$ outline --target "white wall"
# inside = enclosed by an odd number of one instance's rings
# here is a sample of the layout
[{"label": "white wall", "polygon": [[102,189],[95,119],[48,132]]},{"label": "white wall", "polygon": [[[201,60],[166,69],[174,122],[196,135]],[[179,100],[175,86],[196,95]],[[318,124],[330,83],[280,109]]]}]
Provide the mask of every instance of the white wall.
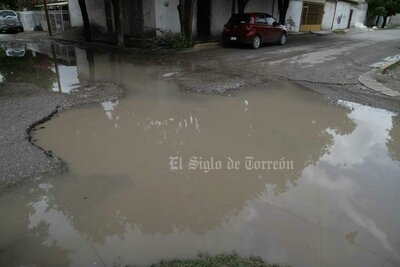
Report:
[{"label": "white wall", "polygon": [[289,32],[290,31],[298,32],[300,28],[301,18],[302,9],[303,5],[303,1],[301,0],[291,0],[289,4],[289,5],[286,16],[286,22],[285,24]]},{"label": "white wall", "polygon": [[347,28],[350,12],[350,3],[346,2],[338,1],[337,4],[335,18],[334,16],[333,30],[338,29],[345,29]]},{"label": "white wall", "polygon": [[397,15],[390,17],[389,24],[397,25],[400,24],[400,14],[397,14]]},{"label": "white wall", "polygon": [[76,27],[83,26],[83,22],[80,9],[78,2],[78,0],[69,0],[68,3],[69,11],[70,15],[71,25],[72,27]]},{"label": "white wall", "polygon": [[359,23],[366,24],[366,17],[367,13],[368,5],[367,3],[351,4],[347,2],[338,1],[337,3],[336,12],[333,25],[333,30],[338,29],[346,29],[348,25],[350,13],[350,10],[353,10],[353,13],[350,24],[350,27],[354,27],[356,23]]},{"label": "white wall", "polygon": [[[263,12],[271,14],[272,8],[272,0],[251,0],[247,5],[245,11],[246,12]],[[232,1],[227,1],[231,4]]]},{"label": "white wall", "polygon": [[336,2],[326,2],[325,5],[324,10],[324,14],[321,26],[322,31],[323,30],[329,30],[332,28],[332,24],[334,17]]},{"label": "white wall", "polygon": [[[89,20],[91,25],[96,27],[103,33],[107,33],[106,17],[105,12],[105,7],[104,0],[86,0],[86,4],[89,16]],[[71,22],[71,26],[83,26],[83,22],[80,8],[77,0],[69,0],[69,7]]]},{"label": "white wall", "polygon": [[232,1],[230,0],[221,0],[217,1],[212,1],[211,4],[211,26],[210,32],[212,37],[219,37],[221,34],[223,30],[224,25],[227,23],[232,14]]},{"label": "white wall", "polygon": [[147,33],[153,33],[155,32],[156,24],[155,2],[160,2],[158,1],[149,1],[143,0],[143,10],[144,28],[144,32]]},{"label": "white wall", "polygon": [[86,0],[87,9],[89,14],[89,19],[92,26],[97,26],[101,32],[106,33],[107,33],[106,17],[104,0]]},{"label": "white wall", "polygon": [[[155,4],[155,15],[156,27],[158,28],[167,29],[173,32],[180,32],[180,28],[179,15],[177,7],[179,2],[178,0],[168,0],[166,1],[154,0]],[[165,4],[168,3],[167,5]]]},{"label": "white wall", "polygon": [[352,19],[350,25],[352,27],[354,27],[356,23],[361,23],[365,25],[366,23],[367,12],[368,8],[368,4],[367,3],[364,3],[360,4],[355,4],[351,5],[351,8],[354,10],[353,13]]},{"label": "white wall", "polygon": [[40,11],[20,11],[22,12],[18,12],[19,16],[19,18],[23,26],[25,31],[33,31],[35,27],[39,24],[40,24],[47,29],[47,23],[44,17],[44,12]]}]

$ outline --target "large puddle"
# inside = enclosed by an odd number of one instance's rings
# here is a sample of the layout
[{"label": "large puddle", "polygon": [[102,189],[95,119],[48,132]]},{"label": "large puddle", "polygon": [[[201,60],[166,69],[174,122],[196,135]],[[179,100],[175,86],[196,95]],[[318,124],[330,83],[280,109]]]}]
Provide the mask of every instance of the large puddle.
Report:
[{"label": "large puddle", "polygon": [[243,256],[258,255],[268,262],[288,264],[292,266],[399,266],[400,260],[400,117],[393,113],[348,102],[330,104],[315,94],[291,84],[282,82],[249,91],[241,91],[232,96],[215,96],[187,93],[175,83],[165,78],[180,70],[181,66],[170,68],[127,60],[119,61],[112,55],[100,53],[88,56],[84,50],[75,48],[76,62],[68,70],[74,74],[58,69],[72,89],[76,77],[82,81],[87,77],[100,81],[116,81],[128,90],[125,98],[83,108],[73,109],[56,116],[32,134],[35,143],[67,163],[68,172],[61,176],[45,178],[24,185],[0,196],[0,266],[16,266],[35,264],[42,266],[123,266],[127,264],[143,266],[165,259],[196,257],[200,252],[214,254],[234,251]]}]

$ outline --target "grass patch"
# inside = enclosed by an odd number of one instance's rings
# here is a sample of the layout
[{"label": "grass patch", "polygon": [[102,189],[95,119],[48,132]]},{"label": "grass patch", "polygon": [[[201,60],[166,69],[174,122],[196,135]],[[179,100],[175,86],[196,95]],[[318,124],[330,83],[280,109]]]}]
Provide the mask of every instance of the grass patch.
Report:
[{"label": "grass patch", "polygon": [[332,32],[336,34],[346,34],[347,32],[346,31],[342,29],[337,29],[339,30],[333,30]]},{"label": "grass patch", "polygon": [[255,257],[243,258],[235,254],[221,254],[215,256],[201,255],[194,259],[184,260],[179,260],[163,261],[155,265],[150,266],[152,267],[284,267],[279,265],[272,265],[265,262],[259,257]]},{"label": "grass patch", "polygon": [[386,67],[385,72],[389,71],[393,71],[399,67],[400,65],[400,61],[397,62],[397,63],[390,65],[387,69]]},{"label": "grass patch", "polygon": [[400,28],[400,24],[388,24],[384,27],[387,29],[395,29]]}]

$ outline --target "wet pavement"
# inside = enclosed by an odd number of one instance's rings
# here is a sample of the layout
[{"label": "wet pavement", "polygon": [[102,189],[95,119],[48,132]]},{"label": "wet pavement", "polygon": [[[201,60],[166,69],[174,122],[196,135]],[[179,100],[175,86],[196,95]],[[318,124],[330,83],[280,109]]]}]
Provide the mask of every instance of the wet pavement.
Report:
[{"label": "wet pavement", "polygon": [[[396,113],[347,101],[329,101],[303,87],[286,81],[265,79],[261,84],[247,86],[242,77],[234,74],[212,73],[212,83],[200,84],[206,78],[204,68],[182,61],[170,61],[160,58],[144,61],[140,55],[131,56],[89,51],[74,46],[69,63],[56,54],[56,61],[64,64],[47,67],[56,77],[49,82],[42,74],[32,81],[51,91],[59,91],[73,95],[76,86],[90,81],[114,83],[125,89],[125,97],[66,110],[32,130],[31,135],[34,144],[65,163],[66,171],[62,174],[44,176],[14,187],[0,195],[0,266],[103,266],[148,265],[165,259],[194,257],[201,252],[213,254],[235,251],[243,256],[258,255],[268,262],[304,266],[398,266],[400,261],[400,117]],[[210,85],[222,95],[211,95],[195,93]],[[17,78],[15,72],[6,75],[2,72],[3,80]],[[185,78],[188,68],[196,83]],[[187,86],[196,89],[188,92]],[[17,79],[27,82],[27,77]]]},{"label": "wet pavement", "polygon": [[25,180],[40,177],[47,173],[61,172],[64,168],[64,164],[56,158],[51,158],[38,148],[31,145],[29,133],[32,127],[47,120],[56,113],[73,107],[110,100],[115,100],[123,94],[123,89],[110,82],[98,82],[82,77],[77,78],[78,74],[74,47],[57,44],[52,45],[48,43],[0,43],[0,119],[1,123],[0,132],[0,187],[0,193],[8,188]]},{"label": "wet pavement", "polygon": [[[50,175],[24,183],[0,195],[0,214],[8,214],[0,218],[0,266],[17,266],[35,264],[41,266],[102,266],[147,265],[166,259],[195,257],[200,251],[212,254],[235,251],[244,256],[257,255],[269,262],[303,266],[396,266],[400,264],[400,118],[396,113],[344,101],[330,102],[302,87],[284,81],[266,82],[264,86],[221,95],[210,95],[188,92],[182,86],[179,74],[187,65],[122,59],[112,54],[94,53],[91,57],[86,50],[74,48],[75,62],[66,68],[59,66],[56,78],[47,83],[50,90],[72,93],[78,81],[90,80],[114,82],[126,89],[126,97],[67,110],[31,131],[32,142],[66,164],[67,171],[60,175]],[[234,75],[231,84],[239,82]]]}]

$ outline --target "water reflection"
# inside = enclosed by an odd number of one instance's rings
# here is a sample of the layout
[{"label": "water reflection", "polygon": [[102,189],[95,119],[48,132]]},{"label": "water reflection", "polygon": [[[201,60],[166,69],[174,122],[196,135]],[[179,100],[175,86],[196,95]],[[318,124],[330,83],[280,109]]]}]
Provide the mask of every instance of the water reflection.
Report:
[{"label": "water reflection", "polygon": [[393,123],[392,121],[393,126],[390,130],[389,134],[390,138],[387,143],[390,155],[394,161],[395,160],[400,161],[400,117],[398,114],[397,116],[393,116]]},{"label": "water reflection", "polygon": [[[95,107],[74,109],[62,114],[45,124],[45,129],[35,132],[38,145],[60,157],[68,164],[69,173],[28,184],[0,197],[0,213],[2,218],[0,230],[0,265],[15,266],[26,264],[88,266],[103,265],[148,264],[169,258],[194,256],[201,252],[218,253],[236,251],[242,255],[258,255],[270,262],[286,263],[295,266],[393,266],[399,265],[400,215],[399,116],[386,111],[346,102],[330,105],[316,95],[287,82],[258,90],[238,93],[235,97],[210,96],[184,93],[175,83],[162,79],[166,69],[154,62],[104,53],[90,53],[75,47],[78,80],[114,81],[128,90],[127,96],[117,101],[104,102]],[[168,165],[170,156],[214,158],[224,160],[227,156],[240,160],[248,156],[269,160],[289,159],[294,161],[294,170],[269,171],[223,170],[206,173],[187,169],[171,172]],[[59,65],[60,82],[64,71]]]},{"label": "water reflection", "polygon": [[41,43],[1,43],[0,58],[1,62],[0,71],[0,76],[2,76],[2,82],[17,83],[25,83],[35,85],[45,89],[67,93],[76,88],[80,83],[78,76],[75,60],[75,56],[73,47],[59,44]]}]

